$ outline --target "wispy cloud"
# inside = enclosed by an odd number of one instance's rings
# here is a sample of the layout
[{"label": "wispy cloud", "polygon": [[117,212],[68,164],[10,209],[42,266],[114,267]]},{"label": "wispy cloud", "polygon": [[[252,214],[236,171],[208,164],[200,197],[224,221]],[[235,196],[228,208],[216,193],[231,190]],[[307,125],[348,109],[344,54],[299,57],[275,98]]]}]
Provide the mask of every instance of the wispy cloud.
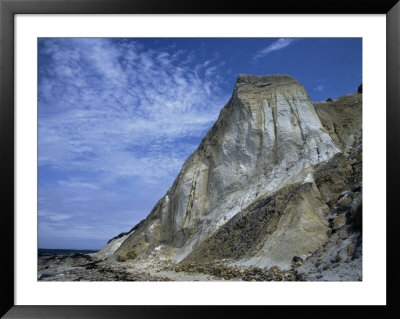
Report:
[{"label": "wispy cloud", "polygon": [[58,181],[58,184],[63,187],[79,189],[83,188],[94,189],[99,189],[99,186],[92,183],[88,183],[74,179],[68,181],[62,180]]},{"label": "wispy cloud", "polygon": [[327,78],[320,78],[315,80],[314,87],[312,87],[312,90],[316,92],[321,92],[325,90],[330,86],[326,84],[327,82]]},{"label": "wispy cloud", "polygon": [[[147,48],[137,41],[118,39],[41,39],[39,43],[39,139],[39,173],[49,170],[60,178],[51,182],[41,173],[39,177],[42,183],[39,188],[39,211],[57,211],[62,216],[73,215],[75,221],[86,214],[86,218],[97,210],[103,214],[109,204],[105,199],[111,196],[109,190],[114,188],[128,193],[113,197],[111,202],[120,200],[120,208],[110,207],[113,213],[135,206],[129,200],[131,192],[140,192],[137,185],[154,185],[155,194],[166,191],[179,171],[184,161],[195,149],[199,141],[216,119],[220,109],[228,101],[228,96],[220,88],[221,79],[218,73],[221,66],[212,58],[204,60],[195,59],[195,52],[181,50],[177,51],[170,47],[157,49]],[[65,221],[71,226],[70,235],[81,234],[83,229],[72,227],[72,221],[41,213],[46,223]],[[128,229],[133,225],[127,225],[123,229]],[[53,229],[49,226],[42,231]],[[103,203],[99,208],[96,203]]]},{"label": "wispy cloud", "polygon": [[[218,79],[217,67],[208,60],[192,69],[180,64],[175,57],[167,52],[146,51],[134,43],[117,43],[104,39],[70,39],[69,41],[49,40],[45,41],[43,50],[50,60],[50,64],[41,80],[39,87],[39,164],[68,169],[78,166],[93,170],[100,170],[114,174],[128,175],[133,170],[119,169],[121,162],[134,161],[137,156],[154,158],[163,155],[164,146],[169,143],[176,143],[188,136],[202,136],[215,120],[221,107],[227,98],[219,92],[217,83]],[[186,153],[183,148],[178,146],[178,152]],[[140,148],[143,152],[133,152]]]},{"label": "wispy cloud", "polygon": [[266,56],[272,52],[276,51],[281,50],[289,46],[294,40],[295,39],[285,38],[280,38],[265,48],[257,52],[253,59],[254,60],[258,60],[258,59]]},{"label": "wispy cloud", "polygon": [[73,216],[70,214],[64,214],[57,212],[56,213],[43,210],[39,212],[39,218],[42,218],[49,221],[58,222],[64,221],[72,218]]},{"label": "wispy cloud", "polygon": [[320,84],[321,85],[316,85],[318,86],[314,87],[314,91],[318,91],[319,92],[323,90],[324,90],[325,86],[324,88],[324,85]]}]

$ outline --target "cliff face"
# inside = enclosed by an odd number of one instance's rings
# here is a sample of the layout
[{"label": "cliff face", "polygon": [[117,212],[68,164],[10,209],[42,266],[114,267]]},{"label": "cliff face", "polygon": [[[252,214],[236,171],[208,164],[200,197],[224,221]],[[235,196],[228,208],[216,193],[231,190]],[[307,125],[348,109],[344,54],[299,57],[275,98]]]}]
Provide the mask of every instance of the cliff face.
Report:
[{"label": "cliff face", "polygon": [[[193,261],[198,263],[225,260],[230,264],[289,267],[295,255],[304,259],[328,241],[330,225],[328,216],[338,195],[355,182],[351,177],[354,169],[347,159],[361,137],[361,131],[356,131],[361,125],[344,116],[341,123],[333,118],[341,116],[340,103],[333,111],[323,103],[313,105],[303,86],[288,75],[273,75],[263,76],[239,75],[231,99],[222,110],[217,121],[207,134],[196,151],[187,159],[172,186],[140,225],[124,236],[111,241],[102,252],[104,256],[111,253],[120,261],[131,259],[139,261],[172,259],[183,263]],[[337,176],[337,183],[326,182]]]}]

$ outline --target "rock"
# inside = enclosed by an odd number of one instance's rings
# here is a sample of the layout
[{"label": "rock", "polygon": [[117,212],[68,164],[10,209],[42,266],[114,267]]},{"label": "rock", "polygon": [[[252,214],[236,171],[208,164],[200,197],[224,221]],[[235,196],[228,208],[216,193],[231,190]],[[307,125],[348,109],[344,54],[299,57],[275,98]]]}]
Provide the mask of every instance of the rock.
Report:
[{"label": "rock", "polygon": [[350,212],[351,219],[355,228],[357,228],[361,229],[362,225],[362,204],[361,200],[356,198],[349,206],[350,206]]},{"label": "rock", "polygon": [[292,260],[292,268],[296,268],[301,266],[304,262],[303,259],[297,256],[294,256]]},{"label": "rock", "polygon": [[347,254],[350,258],[353,254],[354,252],[354,246],[351,244],[349,244],[347,248]]},{"label": "rock", "polygon": [[340,215],[335,218],[334,217],[332,229],[335,230],[342,228],[345,225],[346,221],[346,216],[344,215]]},{"label": "rock", "polygon": [[341,206],[345,206],[351,203],[352,202],[352,198],[348,196],[349,197],[344,198],[337,203]]},{"label": "rock", "polygon": [[335,261],[336,263],[341,261],[342,259],[342,257],[338,254],[337,256],[336,254]]},{"label": "rock", "polygon": [[297,256],[294,256],[292,260],[292,263],[296,263],[299,262],[303,263],[303,259]]},{"label": "rock", "polygon": [[361,183],[357,183],[353,186],[352,191],[353,192],[361,192],[362,188],[362,184]]}]

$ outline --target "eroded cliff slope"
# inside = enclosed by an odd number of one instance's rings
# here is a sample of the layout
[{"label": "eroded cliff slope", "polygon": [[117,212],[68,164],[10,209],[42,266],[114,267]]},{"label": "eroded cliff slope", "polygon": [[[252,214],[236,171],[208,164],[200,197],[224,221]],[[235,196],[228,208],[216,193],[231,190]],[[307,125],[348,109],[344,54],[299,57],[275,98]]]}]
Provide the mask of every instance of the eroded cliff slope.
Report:
[{"label": "eroded cliff slope", "polygon": [[[334,220],[343,213],[348,220],[357,219],[357,208],[343,208],[338,201],[357,184],[361,182],[361,95],[356,93],[331,102],[312,103],[303,86],[288,75],[273,75],[263,76],[239,75],[231,99],[222,110],[217,121],[207,134],[196,151],[187,159],[172,186],[159,201],[145,220],[127,234],[112,240],[99,254],[103,257],[111,256],[120,261],[131,259],[139,262],[155,260],[172,260],[182,263],[207,263],[219,261],[232,265],[266,267],[277,265],[283,268],[291,267],[293,260],[306,260],[330,243],[333,234],[342,227],[333,229]],[[347,194],[346,205],[350,205],[357,196]]]}]

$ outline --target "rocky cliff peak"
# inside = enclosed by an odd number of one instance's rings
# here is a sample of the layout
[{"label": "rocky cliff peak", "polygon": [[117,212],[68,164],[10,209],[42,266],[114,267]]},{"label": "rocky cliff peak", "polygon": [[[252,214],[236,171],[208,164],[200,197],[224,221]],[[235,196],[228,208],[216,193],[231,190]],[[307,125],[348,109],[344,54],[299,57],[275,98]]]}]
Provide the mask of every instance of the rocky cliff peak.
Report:
[{"label": "rocky cliff peak", "polygon": [[266,84],[264,85],[273,84],[282,84],[299,83],[292,77],[288,75],[284,74],[283,74],[261,75],[261,76],[249,74],[238,74],[237,82],[235,83],[240,84],[252,84],[259,85]]}]

